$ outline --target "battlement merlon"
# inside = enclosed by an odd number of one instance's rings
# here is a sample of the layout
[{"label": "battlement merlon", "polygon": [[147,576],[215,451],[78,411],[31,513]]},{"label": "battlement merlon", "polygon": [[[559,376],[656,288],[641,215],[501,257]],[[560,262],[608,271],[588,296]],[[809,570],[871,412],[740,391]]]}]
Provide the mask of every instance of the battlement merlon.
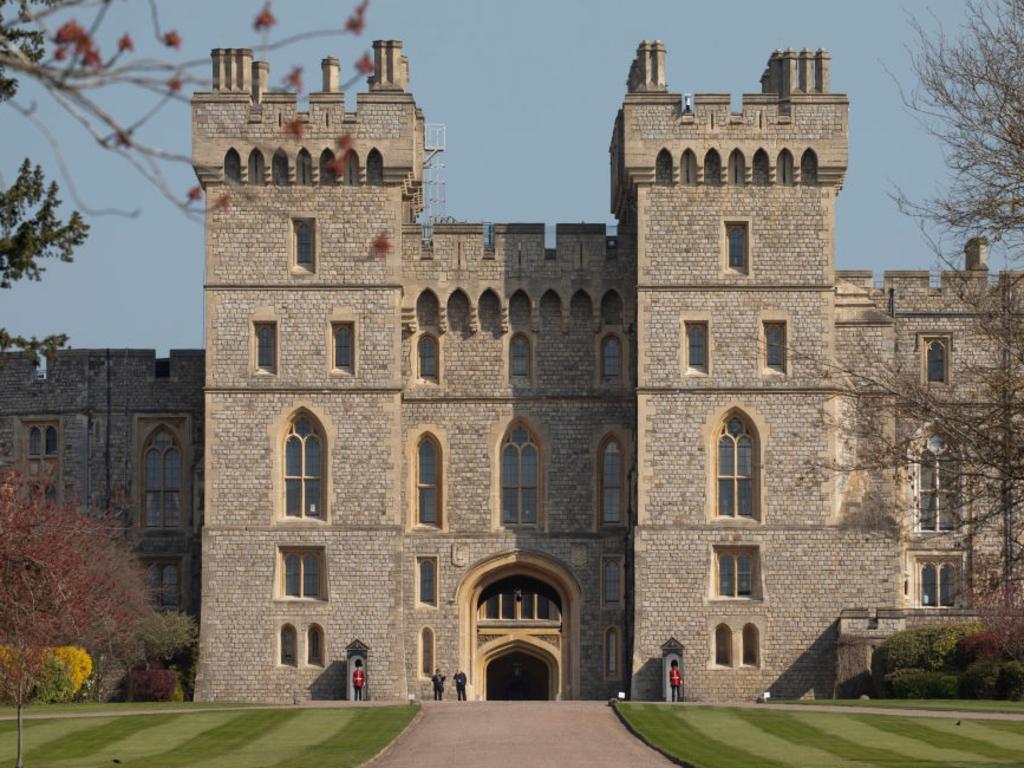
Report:
[{"label": "battlement merlon", "polygon": [[733,113],[730,94],[698,93],[690,100],[667,89],[665,46],[659,41],[641,43],[631,66],[622,108],[617,116],[610,148],[612,165],[612,212],[620,212],[622,201],[634,184],[655,183],[655,159],[663,148],[673,156],[673,184],[680,181],[680,161],[687,148],[694,152],[699,167],[708,149],[717,149],[724,169],[734,148],[743,154],[749,172],[755,151],[762,148],[769,155],[770,175],[774,181],[778,155],[787,148],[795,160],[795,175],[800,176],[800,160],[805,150],[812,149],[818,162],[817,184],[841,189],[848,160],[848,97],[843,93],[830,93],[830,56],[823,48],[813,53],[809,49],[773,51],[761,79],[761,92],[743,94],[741,111]]},{"label": "battlement merlon", "polygon": [[261,151],[268,174],[273,154],[281,148],[288,156],[293,170],[297,153],[304,148],[313,156],[314,175],[318,177],[318,160],[325,149],[338,153],[338,137],[349,136],[365,182],[367,157],[374,148],[383,156],[385,184],[403,185],[409,198],[415,198],[421,184],[425,120],[408,88],[410,69],[399,40],[378,40],[373,43],[375,71],[368,79],[368,90],[357,94],[355,112],[346,112],[345,95],[340,89],[343,77],[339,60],[330,56],[321,60],[321,89],[310,93],[308,110],[299,110],[297,93],[270,90],[271,75],[269,62],[253,60],[253,50],[244,48],[211,50],[212,90],[192,94],[193,165],[202,186],[224,183],[224,160],[229,149],[235,149],[241,157],[243,183],[247,183],[247,158],[254,149]]}]

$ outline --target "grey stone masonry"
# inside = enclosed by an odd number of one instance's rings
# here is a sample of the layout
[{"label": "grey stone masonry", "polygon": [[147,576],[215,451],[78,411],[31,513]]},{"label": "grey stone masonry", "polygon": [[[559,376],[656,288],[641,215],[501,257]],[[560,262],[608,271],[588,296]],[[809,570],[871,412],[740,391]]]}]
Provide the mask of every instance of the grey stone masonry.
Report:
[{"label": "grey stone masonry", "polygon": [[[398,40],[374,42],[375,73],[353,102],[340,92],[337,60],[323,59],[323,87],[301,105],[295,94],[269,92],[270,68],[245,48],[212,51],[213,90],[192,95],[193,166],[206,192],[205,352],[173,352],[168,363],[145,351],[79,350],[62,353],[42,380],[20,359],[0,367],[0,446],[17,460],[58,471],[61,490],[94,501],[123,486],[136,501],[129,522],[149,560],[180,559],[191,578],[183,603],[202,612],[197,697],[207,700],[281,701],[345,697],[359,656],[373,700],[430,696],[432,671],[467,673],[469,698],[660,698],[663,648],[670,639],[681,645],[685,696],[692,701],[827,696],[863,685],[872,648],[898,629],[970,615],[962,591],[953,606],[930,606],[922,596],[922,564],[950,565],[960,586],[970,579],[970,543],[954,531],[920,531],[915,493],[903,477],[840,477],[831,467],[862,449],[836,427],[856,415],[840,376],[924,364],[923,350],[937,338],[946,344],[949,393],[967,395],[971,363],[993,353],[970,332],[950,273],[934,284],[926,272],[888,272],[879,288],[870,273],[835,270],[835,211],[848,163],[848,98],[833,91],[827,51],[774,51],[755,94],[745,94],[736,113],[727,94],[682,95],[669,91],[665,47],[657,41],[640,44],[610,141],[611,210],[619,224],[558,224],[552,248],[541,223],[422,222],[425,119],[409,90],[409,65]],[[162,426],[172,433],[184,457],[182,522],[176,529],[139,526],[143,455]],[[31,428],[59,428],[57,455],[27,455]],[[987,282],[986,248],[980,239],[968,246],[968,276]],[[870,497],[896,525],[883,525],[863,512]],[[195,583],[202,534],[202,589]]]}]

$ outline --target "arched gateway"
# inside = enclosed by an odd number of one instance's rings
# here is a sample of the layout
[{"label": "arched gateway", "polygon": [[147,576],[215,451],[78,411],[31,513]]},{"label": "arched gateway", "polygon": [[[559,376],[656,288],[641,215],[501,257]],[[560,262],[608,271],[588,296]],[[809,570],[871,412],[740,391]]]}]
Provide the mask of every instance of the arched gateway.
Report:
[{"label": "arched gateway", "polygon": [[535,553],[517,551],[485,560],[471,568],[460,585],[457,595],[460,618],[460,666],[469,675],[468,687],[471,697],[481,699],[573,699],[579,692],[579,615],[581,592],[578,582],[566,566],[553,558]]}]

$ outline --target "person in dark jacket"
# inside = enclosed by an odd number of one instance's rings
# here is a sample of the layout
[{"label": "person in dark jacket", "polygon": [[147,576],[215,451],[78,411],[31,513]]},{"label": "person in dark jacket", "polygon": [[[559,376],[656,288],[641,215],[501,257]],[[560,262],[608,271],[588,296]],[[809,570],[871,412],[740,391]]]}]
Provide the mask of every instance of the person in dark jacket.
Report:
[{"label": "person in dark jacket", "polygon": [[435,669],[435,673],[431,679],[433,686],[434,700],[439,701],[443,700],[444,687],[446,676],[442,675],[439,669]]},{"label": "person in dark jacket", "polygon": [[457,694],[457,701],[466,701],[466,689],[467,679],[466,675],[463,671],[458,670],[453,677],[453,680],[456,686]]}]

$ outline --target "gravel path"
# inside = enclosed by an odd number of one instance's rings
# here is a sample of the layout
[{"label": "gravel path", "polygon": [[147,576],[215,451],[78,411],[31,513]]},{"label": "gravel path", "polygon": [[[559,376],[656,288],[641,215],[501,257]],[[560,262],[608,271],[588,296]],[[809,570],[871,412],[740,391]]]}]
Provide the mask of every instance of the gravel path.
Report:
[{"label": "gravel path", "polygon": [[533,768],[584,766],[588,768],[628,768],[672,766],[670,762],[629,734],[606,702],[512,702],[424,703],[421,718],[374,763],[371,768],[446,768],[467,765],[482,768],[508,768],[515,765]]}]

